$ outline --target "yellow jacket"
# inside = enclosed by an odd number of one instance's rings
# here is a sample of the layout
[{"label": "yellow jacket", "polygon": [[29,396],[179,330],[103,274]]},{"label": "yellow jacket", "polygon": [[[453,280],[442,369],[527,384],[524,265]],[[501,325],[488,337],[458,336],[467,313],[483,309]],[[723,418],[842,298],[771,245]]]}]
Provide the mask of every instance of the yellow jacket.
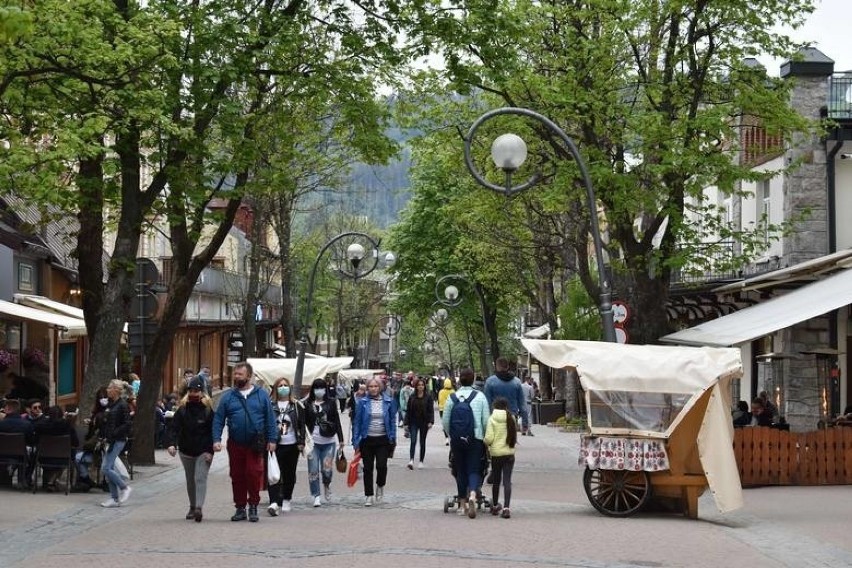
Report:
[{"label": "yellow jacket", "polygon": [[498,409],[493,410],[488,422],[484,439],[484,442],[489,449],[489,452],[492,457],[514,455],[515,453],[515,448],[509,446],[507,442],[508,429],[507,422],[507,414],[506,410]]},{"label": "yellow jacket", "polygon": [[447,378],[444,382],[443,388],[438,392],[438,408],[440,412],[443,412],[446,402],[449,397],[454,391],[453,387],[453,383],[451,379]]}]

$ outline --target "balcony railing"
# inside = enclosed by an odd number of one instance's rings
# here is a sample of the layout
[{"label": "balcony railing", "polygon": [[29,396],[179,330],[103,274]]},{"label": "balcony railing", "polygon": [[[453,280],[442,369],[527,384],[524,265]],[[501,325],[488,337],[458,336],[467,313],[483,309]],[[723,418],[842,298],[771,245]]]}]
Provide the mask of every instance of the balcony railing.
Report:
[{"label": "balcony railing", "polygon": [[[248,276],[215,267],[205,267],[202,272],[194,288],[194,293],[206,294],[218,296],[243,298],[248,288]],[[280,305],[282,296],[282,290],[280,286],[270,284],[265,290],[261,299],[262,302]],[[170,272],[172,267],[168,259],[163,259],[163,267],[158,284],[165,288],[168,287],[171,276]]]},{"label": "balcony railing", "polygon": [[828,118],[838,120],[852,120],[852,74],[848,73],[835,75],[830,78],[827,111],[828,109]]},{"label": "balcony railing", "polygon": [[741,268],[734,268],[733,262],[734,256],[734,241],[723,241],[699,246],[687,264],[672,272],[671,287],[682,287],[695,286],[708,283],[736,280],[742,276]]}]

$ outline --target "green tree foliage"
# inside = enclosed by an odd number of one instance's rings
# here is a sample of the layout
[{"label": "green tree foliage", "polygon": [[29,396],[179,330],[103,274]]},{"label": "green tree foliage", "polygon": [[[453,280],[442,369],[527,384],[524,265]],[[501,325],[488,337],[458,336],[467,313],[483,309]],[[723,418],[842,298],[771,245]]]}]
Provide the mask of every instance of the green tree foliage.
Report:
[{"label": "green tree foliage", "polygon": [[[257,183],[277,176],[260,172],[271,165],[292,164],[292,159],[323,154],[316,141],[301,139],[307,123],[292,119],[299,102],[312,101],[313,130],[325,132],[325,140],[353,149],[356,156],[381,163],[393,150],[383,136],[385,111],[373,96],[379,83],[390,83],[403,55],[395,47],[397,31],[392,21],[399,4],[262,0],[209,2],[100,0],[48,1],[23,5],[23,19],[31,21],[30,36],[0,45],[0,138],[9,143],[0,166],[6,190],[77,216],[80,222],[77,251],[90,350],[80,403],[86,404],[100,385],[114,374],[114,357],[132,294],[134,262],[147,221],[165,219],[175,265],[159,330],[147,354],[148,366],[140,395],[140,408],[151,408],[161,385],[163,366],[195,281],[227,234],[244,194],[280,189]],[[150,461],[153,456],[153,414],[141,412],[135,424],[137,460]],[[102,265],[104,249],[110,251],[110,263]],[[208,242],[198,246],[206,227]]]},{"label": "green tree foliage", "polygon": [[[779,25],[798,26],[812,9],[811,0],[716,0],[574,0],[566,2],[499,2],[470,0],[448,6],[436,3],[422,7],[421,45],[437,46],[447,61],[445,72],[433,74],[431,85],[481,97],[486,93],[497,106],[520,106],[534,109],[558,123],[577,143],[588,164],[601,210],[589,212],[573,162],[553,134],[535,124],[502,123],[504,127],[532,134],[531,159],[543,168],[544,184],[560,191],[563,211],[571,212],[584,228],[598,215],[608,235],[607,249],[615,272],[616,294],[630,302],[634,314],[630,332],[635,342],[652,342],[667,331],[666,302],[671,271],[689,261],[708,240],[720,242],[733,237],[743,243],[743,251],[753,251],[756,240],[747,232],[737,232],[720,221],[718,206],[704,201],[702,189],[713,185],[728,193],[740,192],[741,182],[762,176],[735,159],[738,148],[738,129],[746,116],[759,121],[768,132],[789,141],[794,133],[807,127],[804,120],[789,108],[789,84],[756,71],[751,58],[763,53],[788,58],[795,50],[791,40],[775,31]],[[596,284],[580,254],[573,265],[592,297],[597,297]],[[704,232],[687,221],[688,208],[708,220]],[[544,189],[538,207],[559,202]]]}]

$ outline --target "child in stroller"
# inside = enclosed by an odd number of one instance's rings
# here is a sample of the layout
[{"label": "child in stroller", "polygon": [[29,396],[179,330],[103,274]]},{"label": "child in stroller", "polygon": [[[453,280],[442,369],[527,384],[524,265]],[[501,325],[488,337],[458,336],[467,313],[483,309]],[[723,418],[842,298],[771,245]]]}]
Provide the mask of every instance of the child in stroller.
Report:
[{"label": "child in stroller", "polygon": [[[467,498],[453,495],[445,497],[443,509],[444,513],[448,513],[452,508],[457,507],[462,510],[461,502]],[[476,499],[477,509],[485,508],[490,510],[491,504],[490,499],[483,494],[481,484],[476,493],[477,495]],[[481,477],[484,481],[489,472],[490,459],[487,450],[482,453],[483,455],[481,462]],[[448,466],[454,479],[457,475],[457,470],[454,463],[452,447],[450,448],[448,459]]]}]

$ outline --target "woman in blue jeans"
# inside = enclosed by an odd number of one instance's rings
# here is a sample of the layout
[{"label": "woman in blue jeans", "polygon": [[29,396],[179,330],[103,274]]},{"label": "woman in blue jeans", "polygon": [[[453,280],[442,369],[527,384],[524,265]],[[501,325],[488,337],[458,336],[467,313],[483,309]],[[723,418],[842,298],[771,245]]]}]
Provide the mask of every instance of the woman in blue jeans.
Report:
[{"label": "woman in blue jeans", "polygon": [[426,436],[434,421],[434,403],[431,394],[426,391],[426,385],[422,377],[414,380],[414,393],[409,397],[405,419],[405,425],[408,429],[410,437],[410,460],[407,466],[409,470],[413,469],[416,445],[419,439],[420,447],[418,468],[422,469],[424,465]]},{"label": "woman in blue jeans", "polygon": [[104,411],[102,433],[108,447],[101,466],[101,473],[107,481],[111,498],[100,505],[108,508],[117,507],[126,502],[130,495],[132,489],[115,469],[115,462],[125,447],[131,430],[131,418],[128,404],[122,397],[124,390],[124,382],[120,380],[112,380],[107,387],[108,404]]},{"label": "woman in blue jeans", "polygon": [[[353,427],[353,446],[357,448],[362,456],[365,499],[365,506],[369,507],[382,500],[387,477],[387,460],[393,453],[396,443],[396,415],[397,409],[396,400],[383,391],[382,381],[374,377],[367,381],[367,395],[358,401],[355,413],[355,423]],[[376,471],[376,487],[374,496],[373,477],[374,467]]]},{"label": "woman in blue jeans", "polygon": [[330,501],[332,493],[330,488],[334,467],[334,460],[338,442],[342,449],[343,440],[343,434],[335,397],[335,393],[329,391],[326,381],[322,379],[315,379],[312,384],[310,392],[305,400],[305,419],[308,433],[313,441],[313,448],[308,457],[309,484],[314,507],[320,507],[322,503],[320,492],[320,478],[322,478],[325,502]]}]

